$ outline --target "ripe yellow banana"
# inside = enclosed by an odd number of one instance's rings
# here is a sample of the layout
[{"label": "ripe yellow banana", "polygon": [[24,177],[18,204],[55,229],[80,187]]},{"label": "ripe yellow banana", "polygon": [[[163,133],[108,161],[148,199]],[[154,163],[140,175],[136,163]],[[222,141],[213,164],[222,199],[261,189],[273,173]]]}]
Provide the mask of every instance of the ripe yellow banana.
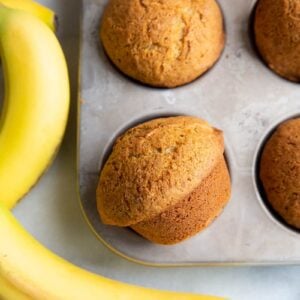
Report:
[{"label": "ripe yellow banana", "polygon": [[30,13],[34,15],[43,21],[46,25],[50,27],[51,30],[55,31],[56,27],[56,17],[54,12],[50,9],[34,1],[30,0],[0,0],[0,4],[2,4],[6,6],[11,8],[23,10]]},{"label": "ripe yellow banana", "polygon": [[31,300],[31,298],[20,291],[16,288],[9,282],[4,278],[5,277],[0,276],[0,299],[3,300]]},{"label": "ripe yellow banana", "polygon": [[37,181],[51,161],[62,139],[65,130],[69,107],[69,82],[66,62],[60,45],[53,32],[37,18],[23,11],[10,9],[0,4],[0,55],[3,67],[5,87],[5,96],[0,121],[0,201],[11,209],[20,198],[24,196]]},{"label": "ripe yellow banana", "polygon": [[58,299],[65,300],[99,299],[108,300],[190,300],[205,300],[222,299],[217,297],[201,296],[169,292],[165,292],[138,287],[111,280],[83,270],[55,255],[41,245],[28,234],[16,220],[8,209],[0,205],[0,275],[13,285],[33,299],[50,300]]}]

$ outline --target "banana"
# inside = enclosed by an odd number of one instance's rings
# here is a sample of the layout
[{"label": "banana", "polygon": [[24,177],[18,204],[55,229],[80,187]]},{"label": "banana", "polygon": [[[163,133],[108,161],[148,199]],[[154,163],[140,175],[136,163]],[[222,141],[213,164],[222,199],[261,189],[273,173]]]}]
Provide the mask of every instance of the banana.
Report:
[{"label": "banana", "polygon": [[99,299],[108,300],[185,300],[216,300],[222,298],[170,292],[166,292],[143,288],[114,281],[89,272],[75,266],[52,253],[41,245],[29,234],[25,230],[17,221],[9,210],[0,204],[0,275],[13,285],[33,299],[50,300],[58,299],[65,300]]},{"label": "banana", "polygon": [[30,13],[34,15],[43,21],[51,30],[55,31],[56,27],[56,17],[54,12],[50,9],[34,1],[30,0],[0,0],[0,4],[2,4],[6,6],[11,8],[23,10]]},{"label": "banana", "polygon": [[20,291],[16,288],[3,277],[0,276],[0,299],[3,300],[31,300],[29,296],[26,295]]},{"label": "banana", "polygon": [[10,9],[0,4],[0,56],[2,61],[4,76],[4,101],[0,118],[0,202],[4,203],[8,208],[12,208],[20,198],[24,196],[37,181],[53,158],[62,139],[65,130],[69,109],[69,102],[70,98],[68,72],[66,62],[60,44],[52,31],[37,18],[23,11]]}]

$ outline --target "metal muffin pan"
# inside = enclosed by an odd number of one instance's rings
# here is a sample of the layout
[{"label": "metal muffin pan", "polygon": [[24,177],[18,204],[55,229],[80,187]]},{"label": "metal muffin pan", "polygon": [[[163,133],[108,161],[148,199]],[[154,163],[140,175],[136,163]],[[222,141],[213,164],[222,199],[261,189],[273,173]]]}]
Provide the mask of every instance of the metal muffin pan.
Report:
[{"label": "metal muffin pan", "polygon": [[[281,78],[267,68],[254,50],[249,33],[248,26],[255,0],[218,0],[224,14],[226,28],[226,47],[218,63],[206,74],[190,84],[174,89],[157,89],[144,86],[127,78],[114,68],[105,54],[98,40],[99,22],[107,0],[83,0],[81,52],[81,100],[79,104],[79,145],[78,162],[80,202],[86,220],[97,237],[116,253],[130,260],[148,265],[163,266],[173,266],[265,264],[291,264],[300,263],[300,234],[282,225],[265,206],[256,179],[256,160],[266,137],[274,127],[281,121],[300,114],[300,90],[298,85]],[[115,137],[132,125],[154,117],[180,114],[199,116],[225,132],[226,156],[232,177],[232,197],[222,214],[205,230],[189,240],[174,246],[161,246],[150,243],[129,229],[103,225],[97,213],[95,194],[101,163],[107,155]]]}]

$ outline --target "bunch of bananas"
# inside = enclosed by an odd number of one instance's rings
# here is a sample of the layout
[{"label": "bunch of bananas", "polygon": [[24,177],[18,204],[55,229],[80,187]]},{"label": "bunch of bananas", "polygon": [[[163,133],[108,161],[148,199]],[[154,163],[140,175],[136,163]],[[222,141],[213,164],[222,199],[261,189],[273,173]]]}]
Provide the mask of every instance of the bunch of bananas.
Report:
[{"label": "bunch of bananas", "polygon": [[0,121],[0,298],[5,300],[46,299],[101,299],[105,300],[114,299],[142,300],[169,299],[221,299],[219,298],[157,291],[129,285],[114,281],[88,272],[75,266],[52,253],[41,245],[24,230],[9,210],[23,197],[36,182],[52,159],[62,139],[65,130],[69,109],[69,83],[67,65],[60,45],[53,31],[55,27],[55,14],[50,10],[30,0],[0,0],[0,54],[5,80],[5,94]]}]

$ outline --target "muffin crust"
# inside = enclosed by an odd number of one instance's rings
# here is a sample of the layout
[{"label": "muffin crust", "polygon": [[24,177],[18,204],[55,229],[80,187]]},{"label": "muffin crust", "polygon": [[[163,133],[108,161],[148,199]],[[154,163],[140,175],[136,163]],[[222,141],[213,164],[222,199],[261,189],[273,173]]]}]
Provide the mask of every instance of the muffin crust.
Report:
[{"label": "muffin crust", "polygon": [[130,77],[148,85],[160,87],[175,87],[192,81],[201,75],[211,67],[219,57],[224,45],[223,19],[219,6],[214,0],[110,0],[104,12],[100,32],[100,37],[106,53],[117,68]]},{"label": "muffin crust", "polygon": [[97,205],[102,221],[107,224],[121,226],[129,226],[156,216],[171,206],[175,205],[183,198],[190,194],[210,173],[223,156],[224,148],[223,135],[221,131],[212,127],[206,122],[198,118],[184,116],[151,120],[129,130],[117,140],[112,152],[101,173],[97,193]]},{"label": "muffin crust", "polygon": [[262,154],[260,168],[260,177],[268,200],[276,212],[278,212],[287,223],[300,230],[300,117],[286,122],[279,126],[268,142],[267,142]]},{"label": "muffin crust", "polygon": [[200,185],[187,196],[177,204],[150,220],[144,221],[132,226],[134,230],[152,242],[160,244],[169,245],[180,242],[196,234],[204,229],[215,220],[216,217],[221,213],[223,208],[230,198],[231,189],[230,184],[230,177],[225,160],[222,158],[209,175],[202,181]]},{"label": "muffin crust", "polygon": [[257,47],[262,57],[270,68],[282,77],[292,81],[299,82],[300,80],[300,4],[299,0],[259,0],[256,9],[254,25],[255,39]]}]

